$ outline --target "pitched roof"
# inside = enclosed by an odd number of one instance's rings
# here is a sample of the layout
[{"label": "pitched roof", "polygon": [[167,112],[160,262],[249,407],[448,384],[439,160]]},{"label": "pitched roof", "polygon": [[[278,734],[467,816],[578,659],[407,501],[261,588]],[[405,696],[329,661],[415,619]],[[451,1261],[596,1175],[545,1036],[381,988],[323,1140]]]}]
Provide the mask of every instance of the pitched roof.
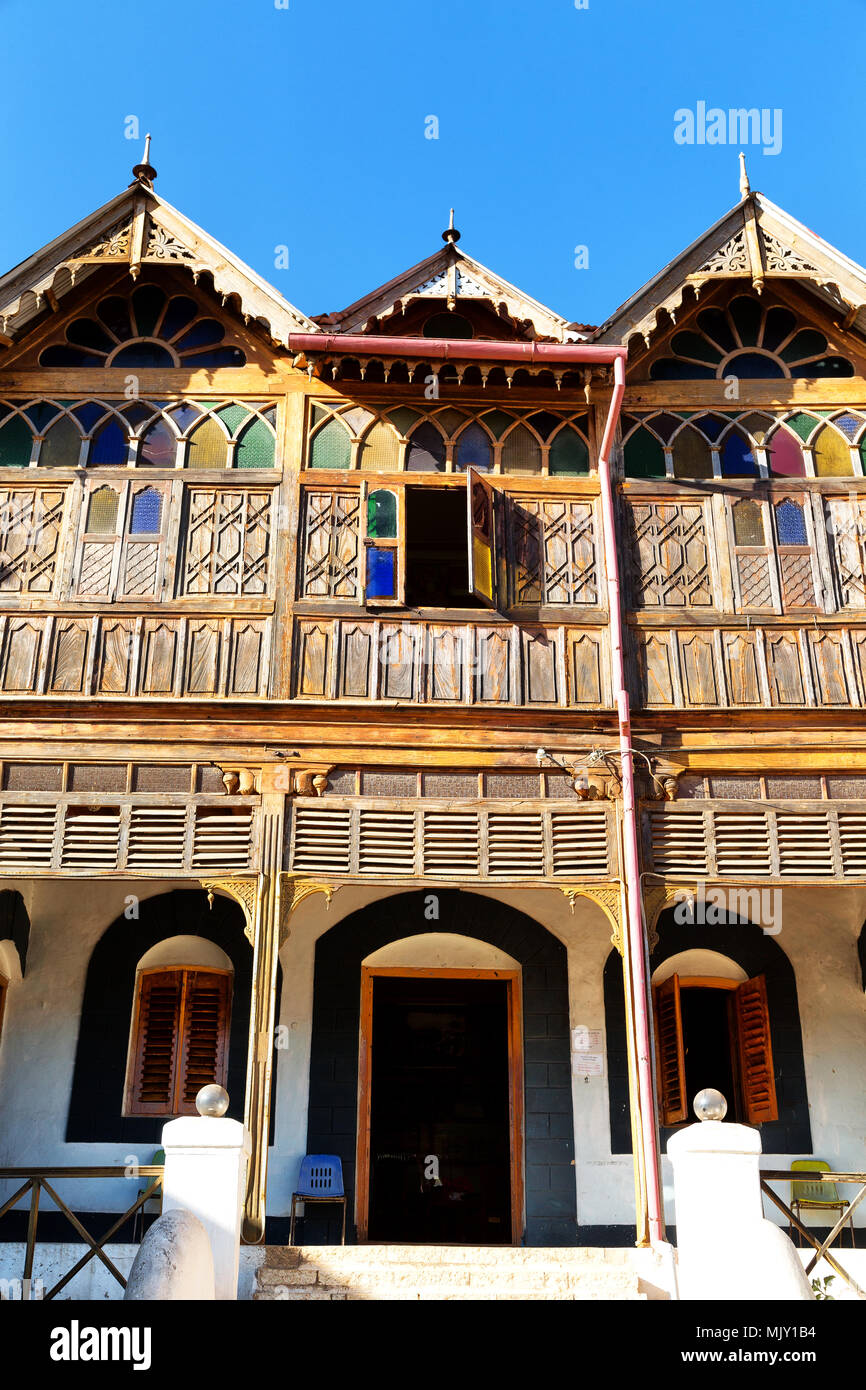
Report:
[{"label": "pitched roof", "polygon": [[766,282],[797,281],[836,311],[845,314],[845,326],[866,334],[866,271],[760,193],[748,192],[744,198],[616,310],[597,331],[596,341],[626,343],[635,334],[642,336],[649,348],[656,328],[667,328],[683,304],[689,287],[695,290],[722,279],[747,278],[759,293]]},{"label": "pitched roof", "polygon": [[562,317],[493,272],[450,242],[446,246],[337,313],[317,316],[317,321],[333,331],[350,334],[361,332],[370,319],[386,317],[411,300],[422,298],[443,298],[456,307],[461,299],[488,299],[496,306],[502,305],[513,319],[530,321],[537,337],[553,338],[558,341],[575,341],[584,336]]},{"label": "pitched roof", "polygon": [[315,331],[316,324],[295,308],[253,270],[152,190],[149,185],[139,180],[0,278],[0,333],[7,345],[15,341],[42,310],[46,299],[58,301],[102,267],[128,265],[134,278],[144,266],[171,265],[186,267],[196,277],[208,271],[218,295],[237,297],[243,317],[256,321],[277,343],[285,345],[291,331]]}]

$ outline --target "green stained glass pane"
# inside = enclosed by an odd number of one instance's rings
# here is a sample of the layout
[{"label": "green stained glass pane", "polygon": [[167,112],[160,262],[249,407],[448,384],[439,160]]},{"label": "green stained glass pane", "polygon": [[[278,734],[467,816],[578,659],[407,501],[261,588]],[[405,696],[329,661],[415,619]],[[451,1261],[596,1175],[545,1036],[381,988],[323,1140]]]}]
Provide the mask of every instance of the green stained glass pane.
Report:
[{"label": "green stained glass pane", "polygon": [[234,435],[238,427],[249,418],[250,412],[247,407],[237,404],[233,404],[220,408],[216,413],[226,426],[231,434]]},{"label": "green stained glass pane", "polygon": [[25,467],[29,464],[32,446],[32,434],[25,420],[19,416],[15,416],[0,428],[0,467]]},{"label": "green stained glass pane", "polygon": [[74,423],[69,417],[63,417],[47,432],[40,447],[39,458],[39,467],[77,467],[79,460],[81,435]]},{"label": "green stained glass pane", "polygon": [[467,418],[465,413],[452,408],[439,412],[436,418],[440,426],[448,436],[454,435],[461,425]]},{"label": "green stained glass pane", "polygon": [[86,528],[87,534],[115,534],[116,528],[118,505],[118,494],[112,489],[104,487],[92,493],[88,507]]},{"label": "green stained glass pane", "polygon": [[351,442],[347,431],[337,418],[322,426],[314,436],[310,448],[309,467],[324,469],[346,469],[350,466],[351,450]]},{"label": "green stained glass pane", "polygon": [[367,536],[377,539],[397,539],[397,502],[395,494],[389,491],[380,489],[369,494],[367,504]]},{"label": "green stained glass pane", "polygon": [[315,402],[312,405],[312,422],[314,426],[320,423],[332,413],[332,408]]},{"label": "green stained glass pane", "polygon": [[541,464],[541,449],[535,437],[524,425],[519,425],[507,435],[501,451],[501,468],[503,473],[517,473],[528,474],[540,472]]},{"label": "green stained glass pane", "polygon": [[811,433],[820,422],[815,416],[806,413],[800,412],[789,419],[785,422],[788,427],[796,432],[802,440],[806,441]]},{"label": "green stained glass pane", "polygon": [[624,456],[625,474],[630,477],[647,478],[663,478],[666,472],[664,452],[660,442],[642,426],[630,436],[624,447]]},{"label": "green stained glass pane", "polygon": [[710,446],[705,439],[692,428],[687,428],[675,436],[673,447],[673,469],[675,477],[692,478],[710,478],[713,474]]},{"label": "green stained glass pane", "polygon": [[405,437],[414,424],[421,418],[420,413],[408,407],[400,407],[390,412],[388,417],[401,435]]},{"label": "green stained glass pane", "polygon": [[550,475],[586,475],[589,471],[589,455],[586,443],[575,430],[567,426],[555,436],[550,449],[548,465]]},{"label": "green stained glass pane", "polygon": [[236,451],[236,468],[257,468],[272,469],[275,465],[274,451],[275,447],[275,440],[272,432],[262,419],[254,419],[244,430],[240,437]]},{"label": "green stained glass pane", "polygon": [[498,440],[502,436],[505,430],[514,423],[515,417],[499,410],[492,410],[481,417],[485,425],[493,434]]}]

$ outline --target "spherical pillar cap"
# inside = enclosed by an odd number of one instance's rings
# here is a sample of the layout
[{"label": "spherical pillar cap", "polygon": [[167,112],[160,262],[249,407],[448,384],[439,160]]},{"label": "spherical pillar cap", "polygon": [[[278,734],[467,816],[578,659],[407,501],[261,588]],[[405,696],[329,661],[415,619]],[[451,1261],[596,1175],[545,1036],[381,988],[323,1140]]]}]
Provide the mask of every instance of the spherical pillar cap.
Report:
[{"label": "spherical pillar cap", "polygon": [[721,1092],[712,1088],[706,1088],[698,1093],[694,1099],[693,1105],[695,1113],[700,1121],[714,1120],[718,1121],[723,1120],[727,1112],[727,1101]]},{"label": "spherical pillar cap", "polygon": [[197,1110],[200,1116],[219,1118],[225,1114],[229,1105],[229,1097],[227,1092],[222,1086],[211,1084],[201,1088],[197,1094],[195,1102]]}]

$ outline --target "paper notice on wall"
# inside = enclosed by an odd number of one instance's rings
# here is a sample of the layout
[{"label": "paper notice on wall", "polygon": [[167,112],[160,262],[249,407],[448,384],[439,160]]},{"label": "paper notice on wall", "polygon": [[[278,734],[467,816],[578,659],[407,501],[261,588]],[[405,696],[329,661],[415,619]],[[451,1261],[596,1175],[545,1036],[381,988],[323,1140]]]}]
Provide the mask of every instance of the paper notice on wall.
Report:
[{"label": "paper notice on wall", "polygon": [[604,1061],[602,1053],[582,1053],[574,1053],[574,1071],[575,1075],[583,1077],[604,1075]]},{"label": "paper notice on wall", "polygon": [[571,1033],[573,1053],[599,1053],[602,1048],[602,1030],[589,1029],[584,1026],[579,1026],[572,1029]]}]

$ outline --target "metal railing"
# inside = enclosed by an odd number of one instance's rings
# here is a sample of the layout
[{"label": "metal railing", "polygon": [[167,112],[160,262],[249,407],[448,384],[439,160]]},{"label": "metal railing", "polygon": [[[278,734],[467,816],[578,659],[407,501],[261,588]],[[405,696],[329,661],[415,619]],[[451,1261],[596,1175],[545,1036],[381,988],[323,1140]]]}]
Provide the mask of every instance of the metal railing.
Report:
[{"label": "metal railing", "polygon": [[30,1192],[30,1204],[22,1285],[24,1289],[30,1289],[36,1244],[41,1195],[44,1191],[70,1223],[78,1235],[91,1249],[42,1297],[51,1300],[95,1257],[101,1261],[124,1289],[128,1283],[126,1279],[105,1252],[104,1247],[129,1218],[133,1216],[162,1189],[164,1166],[140,1165],[135,1167],[134,1176],[150,1179],[146,1187],[139,1192],[136,1200],[99,1239],[94,1238],[58,1194],[49,1180],[93,1178],[130,1178],[130,1166],[80,1167],[0,1168],[0,1180],[25,1179],[24,1183],[0,1208],[0,1219]]},{"label": "metal railing", "polygon": [[[830,1252],[829,1248],[840,1234],[846,1223],[850,1223],[853,1241],[853,1212],[866,1196],[866,1173],[851,1173],[799,1169],[795,1170],[762,1170],[760,1174],[761,1190],[788,1219],[791,1230],[796,1229],[816,1252],[806,1266],[805,1272],[808,1277],[823,1258],[860,1298],[866,1300],[866,1293]],[[838,1185],[858,1185],[859,1191],[842,1209],[838,1220],[823,1242],[819,1242],[793,1212],[769,1186],[772,1181],[784,1181],[790,1183],[832,1183]],[[836,1204],[828,1197],[827,1208],[831,1211]]]}]

